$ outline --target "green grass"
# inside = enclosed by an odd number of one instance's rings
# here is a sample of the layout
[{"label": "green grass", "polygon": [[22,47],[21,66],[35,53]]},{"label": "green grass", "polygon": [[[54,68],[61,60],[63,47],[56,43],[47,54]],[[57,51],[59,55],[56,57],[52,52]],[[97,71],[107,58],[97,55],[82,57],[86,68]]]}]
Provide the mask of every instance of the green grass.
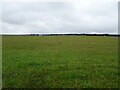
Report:
[{"label": "green grass", "polygon": [[108,87],[114,88],[118,87],[118,39],[117,37],[91,36],[3,36],[3,60],[2,58],[3,64],[3,88],[57,88],[106,88],[110,88]]}]

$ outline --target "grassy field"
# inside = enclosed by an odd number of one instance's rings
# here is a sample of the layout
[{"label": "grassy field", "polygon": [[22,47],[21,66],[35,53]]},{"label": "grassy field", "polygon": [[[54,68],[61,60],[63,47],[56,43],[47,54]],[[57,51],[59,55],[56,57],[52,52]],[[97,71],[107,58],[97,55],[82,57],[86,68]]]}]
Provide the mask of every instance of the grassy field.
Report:
[{"label": "grassy field", "polygon": [[3,36],[3,60],[2,58],[3,64],[3,88],[85,88],[106,88],[110,87],[113,88],[118,87],[118,39],[117,37],[91,36]]}]

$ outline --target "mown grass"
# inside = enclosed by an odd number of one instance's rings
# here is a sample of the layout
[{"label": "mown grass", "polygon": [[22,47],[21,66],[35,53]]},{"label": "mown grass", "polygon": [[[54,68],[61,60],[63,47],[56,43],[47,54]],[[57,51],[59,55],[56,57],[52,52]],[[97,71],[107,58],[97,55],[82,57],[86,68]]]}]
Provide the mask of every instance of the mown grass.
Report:
[{"label": "mown grass", "polygon": [[2,58],[3,64],[3,88],[57,88],[109,88],[109,87],[113,88],[117,88],[118,86],[118,39],[117,37],[89,36],[3,36],[3,60]]}]

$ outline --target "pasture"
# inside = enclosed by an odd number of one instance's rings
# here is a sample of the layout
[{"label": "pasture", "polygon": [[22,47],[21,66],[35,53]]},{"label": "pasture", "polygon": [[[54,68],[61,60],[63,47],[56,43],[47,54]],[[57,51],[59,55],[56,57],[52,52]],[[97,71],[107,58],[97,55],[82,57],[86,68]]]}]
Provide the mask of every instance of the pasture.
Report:
[{"label": "pasture", "polygon": [[114,37],[94,36],[18,36],[20,35],[13,36],[9,36],[6,35],[2,36],[3,40],[2,42],[3,46],[2,55],[3,84],[3,88],[110,88],[108,87],[114,88],[118,87],[118,37]]}]

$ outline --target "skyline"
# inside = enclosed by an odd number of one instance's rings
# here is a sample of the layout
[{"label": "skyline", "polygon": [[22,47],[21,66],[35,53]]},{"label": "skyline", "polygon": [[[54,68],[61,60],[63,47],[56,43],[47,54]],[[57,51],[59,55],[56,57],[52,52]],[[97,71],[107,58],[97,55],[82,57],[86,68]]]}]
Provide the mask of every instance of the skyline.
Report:
[{"label": "skyline", "polygon": [[54,34],[58,33],[62,34],[67,33],[89,33],[93,34],[96,33],[101,34],[106,33],[113,34],[111,33],[117,34],[118,32],[118,3],[116,2],[95,2],[95,0],[89,2],[81,0],[80,1],[80,2],[37,2],[32,3],[30,2],[21,2],[17,3],[13,2],[9,2],[3,3],[2,8],[2,23],[3,29],[2,33],[5,34],[29,34],[29,33],[44,34],[52,33]]}]

